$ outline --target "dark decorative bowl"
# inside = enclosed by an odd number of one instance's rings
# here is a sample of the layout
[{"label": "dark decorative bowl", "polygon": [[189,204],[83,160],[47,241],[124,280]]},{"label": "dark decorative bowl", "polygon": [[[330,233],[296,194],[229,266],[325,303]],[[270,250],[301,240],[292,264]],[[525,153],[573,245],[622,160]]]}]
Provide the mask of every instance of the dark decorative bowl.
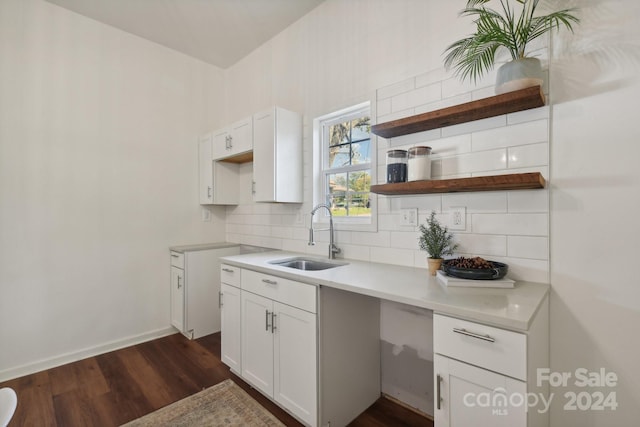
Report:
[{"label": "dark decorative bowl", "polygon": [[492,264],[494,268],[488,269],[482,269],[462,268],[448,265],[449,260],[445,260],[442,265],[442,268],[447,275],[463,279],[484,280],[494,280],[503,278],[507,273],[508,269],[508,265],[506,264],[494,261],[487,261]]}]

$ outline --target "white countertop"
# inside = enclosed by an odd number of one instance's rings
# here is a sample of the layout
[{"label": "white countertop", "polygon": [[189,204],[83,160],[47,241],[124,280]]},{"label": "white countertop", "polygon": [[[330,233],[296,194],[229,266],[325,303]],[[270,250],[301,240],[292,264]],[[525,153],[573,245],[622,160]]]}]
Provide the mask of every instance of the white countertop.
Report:
[{"label": "white countertop", "polygon": [[550,286],[546,284],[527,282],[516,282],[515,287],[511,289],[489,288],[448,288],[427,272],[429,270],[377,263],[339,259],[334,262],[349,263],[339,267],[318,271],[306,271],[270,264],[271,261],[295,257],[313,258],[323,261],[333,262],[329,260],[298,253],[279,251],[273,251],[225,257],[221,258],[223,263],[310,284],[325,286],[433,310],[435,312],[520,331],[528,330],[535,315],[549,291]]},{"label": "white countertop", "polygon": [[240,246],[239,244],[234,243],[218,242],[213,243],[195,244],[186,245],[174,246],[169,247],[169,250],[176,252],[181,253],[192,251],[196,251],[205,250],[225,248]]}]

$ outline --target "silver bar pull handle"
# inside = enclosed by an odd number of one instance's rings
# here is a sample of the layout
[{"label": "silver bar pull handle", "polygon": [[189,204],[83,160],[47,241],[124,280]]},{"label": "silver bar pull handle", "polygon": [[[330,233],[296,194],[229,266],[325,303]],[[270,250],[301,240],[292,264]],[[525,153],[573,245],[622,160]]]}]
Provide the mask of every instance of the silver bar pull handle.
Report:
[{"label": "silver bar pull handle", "polygon": [[453,332],[467,336],[486,341],[491,342],[495,342],[495,338],[494,338],[489,335],[484,335],[468,331],[466,329],[458,328],[453,328]]},{"label": "silver bar pull handle", "polygon": [[438,373],[436,383],[436,400],[437,410],[440,410],[441,408],[442,397],[441,396],[441,386],[442,378]]},{"label": "silver bar pull handle", "polygon": [[177,254],[172,253],[171,256],[175,258],[179,258],[179,255]]},{"label": "silver bar pull handle", "polygon": [[183,286],[180,283],[181,277],[179,276],[177,276],[177,288],[179,289]]},{"label": "silver bar pull handle", "polygon": [[269,329],[269,312],[270,311],[266,310],[265,315],[265,321],[266,331],[270,330]]},{"label": "silver bar pull handle", "polygon": [[276,312],[272,312],[271,315],[271,330],[272,334],[274,333],[275,329],[277,329],[275,325],[275,318],[278,316],[274,313]]},{"label": "silver bar pull handle", "polygon": [[212,187],[210,186],[208,186],[208,196],[206,197],[210,198],[212,197],[211,193],[212,189]]},{"label": "silver bar pull handle", "polygon": [[275,281],[267,279],[262,279],[262,282],[270,285],[277,285],[277,281]]},{"label": "silver bar pull handle", "polygon": [[222,308],[223,304],[223,292],[221,291],[219,291],[219,308]]},{"label": "silver bar pull handle", "polygon": [[234,273],[234,270],[226,268],[222,268],[222,271],[229,273]]}]

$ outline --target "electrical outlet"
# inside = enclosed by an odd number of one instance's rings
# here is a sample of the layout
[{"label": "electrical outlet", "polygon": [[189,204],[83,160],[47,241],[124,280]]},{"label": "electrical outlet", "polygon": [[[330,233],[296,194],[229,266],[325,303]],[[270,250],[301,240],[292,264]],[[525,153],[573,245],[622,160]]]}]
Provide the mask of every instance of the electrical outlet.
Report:
[{"label": "electrical outlet", "polygon": [[409,209],[402,209],[401,214],[400,225],[413,226],[417,226],[418,220],[418,208],[411,208]]},{"label": "electrical outlet", "polygon": [[466,207],[451,207],[449,212],[450,216],[449,227],[452,230],[466,230]]},{"label": "electrical outlet", "polygon": [[211,211],[207,208],[203,207],[201,213],[203,222],[210,222],[211,220]]}]

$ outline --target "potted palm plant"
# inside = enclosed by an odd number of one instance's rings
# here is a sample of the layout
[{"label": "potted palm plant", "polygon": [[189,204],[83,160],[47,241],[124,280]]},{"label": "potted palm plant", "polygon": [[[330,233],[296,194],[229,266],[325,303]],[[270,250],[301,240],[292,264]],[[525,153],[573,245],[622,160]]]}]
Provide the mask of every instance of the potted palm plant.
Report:
[{"label": "potted palm plant", "polygon": [[[496,82],[496,93],[499,94],[542,84],[542,69],[539,59],[528,56],[527,47],[534,40],[554,29],[559,30],[562,26],[573,32],[573,25],[580,21],[573,13],[575,9],[564,9],[544,15],[535,15],[541,0],[468,0],[466,7],[459,15],[475,17],[476,33],[453,43],[446,48],[445,67],[449,69],[454,68],[457,75],[464,79],[469,78],[475,81],[494,67],[496,54],[499,50],[507,50],[512,60],[499,67]],[[500,4],[499,11],[486,6],[492,1]]]},{"label": "potted palm plant", "polygon": [[459,245],[453,241],[453,236],[445,225],[444,228],[435,217],[436,213],[432,211],[426,223],[419,226],[420,235],[418,239],[420,249],[426,251],[429,255],[428,260],[429,270],[431,275],[436,275],[437,270],[440,269],[443,260],[443,256],[448,255],[452,255]]}]

